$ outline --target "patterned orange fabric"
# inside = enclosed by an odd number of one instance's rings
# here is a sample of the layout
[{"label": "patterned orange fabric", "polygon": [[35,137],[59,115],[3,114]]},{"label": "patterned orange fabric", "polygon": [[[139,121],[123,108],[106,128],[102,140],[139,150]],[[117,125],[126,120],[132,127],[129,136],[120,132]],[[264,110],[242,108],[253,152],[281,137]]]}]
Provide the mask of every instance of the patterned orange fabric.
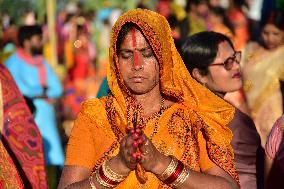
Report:
[{"label": "patterned orange fabric", "polygon": [[[37,188],[44,189],[48,188],[47,183],[45,168],[45,163],[43,151],[43,147],[41,135],[35,123],[32,115],[29,109],[14,80],[9,72],[6,67],[2,64],[0,64],[0,77],[1,89],[2,93],[0,96],[2,102],[2,106],[0,106],[3,109],[2,114],[2,128],[0,125],[0,131],[1,141],[5,146],[6,150],[13,159],[14,164],[16,167],[26,188]],[[7,180],[10,178],[6,178]]]},{"label": "patterned orange fabric", "polygon": [[[0,188],[3,189],[18,189],[23,188],[23,184],[19,174],[15,166],[13,161],[7,151],[1,140],[0,141]],[[0,98],[0,139],[1,139],[1,134],[3,127],[3,104],[3,100],[4,99]],[[2,84],[0,80],[0,97],[2,97]]]},{"label": "patterned orange fabric", "polygon": [[24,188],[23,185],[22,181],[13,162],[13,161],[6,150],[1,140],[0,141],[0,188],[3,189],[20,189]]},{"label": "patterned orange fabric", "polygon": [[[118,68],[118,61],[116,45],[116,40],[119,32],[124,24],[128,22],[134,23],[140,28],[152,47],[158,60],[160,68],[160,84],[162,94],[168,98],[175,99],[176,103],[167,109],[160,115],[154,116],[146,122],[141,121],[137,124],[144,124],[144,132],[151,139],[153,143],[160,152],[166,155],[173,155],[183,162],[187,166],[193,170],[198,171],[203,171],[213,166],[211,161],[219,166],[237,180],[238,178],[233,160],[233,152],[230,144],[232,136],[231,132],[226,126],[232,118],[234,113],[233,107],[192,79],[174,45],[169,25],[164,17],[152,11],[139,9],[135,9],[127,12],[119,18],[114,26],[111,34],[110,59],[107,76],[112,95],[104,98],[90,100],[84,103],[76,121],[70,137],[67,150],[66,161],[66,165],[78,165],[96,169],[104,161],[116,155],[119,149],[119,143],[126,133],[126,127],[132,127],[131,121],[135,110],[135,102],[124,84]],[[139,183],[136,177],[135,172],[131,172],[125,181],[119,184],[117,188],[169,188],[151,173],[147,173],[148,177],[148,181],[144,184]]]}]

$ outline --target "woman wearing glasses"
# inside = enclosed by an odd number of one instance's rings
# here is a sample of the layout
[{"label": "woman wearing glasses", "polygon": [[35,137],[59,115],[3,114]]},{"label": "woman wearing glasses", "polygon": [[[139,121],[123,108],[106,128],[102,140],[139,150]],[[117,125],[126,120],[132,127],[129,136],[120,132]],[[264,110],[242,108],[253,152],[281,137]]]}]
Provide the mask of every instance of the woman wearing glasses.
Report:
[{"label": "woman wearing glasses", "polygon": [[[242,82],[240,66],[241,52],[235,50],[231,40],[225,35],[219,33],[206,31],[204,32],[198,33],[187,38],[181,49],[181,55],[187,68],[192,76],[200,83],[221,98],[224,98],[225,94],[229,92],[233,92],[239,90],[242,86]],[[235,155],[235,161],[240,180],[241,188],[244,189],[253,189],[260,188],[260,178],[257,178],[257,171],[261,171],[261,166],[257,164],[258,153],[261,153],[261,148],[260,139],[252,119],[247,115],[236,109],[234,118],[229,126],[233,133],[233,137],[232,144]]]}]

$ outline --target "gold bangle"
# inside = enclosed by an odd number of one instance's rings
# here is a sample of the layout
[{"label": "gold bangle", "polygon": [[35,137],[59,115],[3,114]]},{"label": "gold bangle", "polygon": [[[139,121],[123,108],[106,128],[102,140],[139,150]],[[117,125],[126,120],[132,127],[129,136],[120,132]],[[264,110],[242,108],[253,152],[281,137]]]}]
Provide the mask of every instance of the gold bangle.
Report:
[{"label": "gold bangle", "polygon": [[163,181],[165,181],[175,170],[178,164],[178,160],[173,156],[169,156],[171,157],[171,161],[166,169],[159,175],[158,176],[159,179]]},{"label": "gold bangle", "polygon": [[176,180],[177,181],[175,181],[170,185],[174,188],[178,188],[177,187],[184,183],[189,176],[190,172],[190,170],[184,166],[182,173],[180,175]]},{"label": "gold bangle", "polygon": [[96,179],[99,183],[101,185],[108,188],[114,188],[115,186],[116,185],[112,185],[104,181],[101,177],[99,171],[100,168],[99,167],[96,171],[96,175],[95,173]]},{"label": "gold bangle", "polygon": [[91,189],[96,189],[96,187],[93,180],[93,174],[95,174],[95,172],[92,172],[90,176],[89,177],[89,182]]},{"label": "gold bangle", "polygon": [[106,160],[104,163],[103,161],[102,168],[103,172],[105,175],[107,177],[112,180],[116,182],[121,182],[129,175],[121,175],[117,173],[116,173],[108,166]]}]

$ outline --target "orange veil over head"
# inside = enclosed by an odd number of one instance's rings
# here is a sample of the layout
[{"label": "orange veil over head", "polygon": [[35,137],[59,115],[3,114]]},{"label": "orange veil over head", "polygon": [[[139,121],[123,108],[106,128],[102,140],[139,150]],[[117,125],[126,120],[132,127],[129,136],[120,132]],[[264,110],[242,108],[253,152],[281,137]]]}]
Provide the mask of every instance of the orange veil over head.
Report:
[{"label": "orange veil over head", "polygon": [[[104,161],[117,154],[119,149],[119,142],[126,135],[126,130],[133,117],[131,108],[134,106],[132,98],[124,84],[119,69],[116,42],[120,31],[123,25],[130,22],[136,24],[140,29],[150,44],[158,60],[160,69],[160,86],[162,95],[166,98],[174,99],[176,103],[166,109],[159,117],[155,117],[147,122],[143,130],[145,134],[149,137],[158,150],[166,155],[173,155],[183,162],[187,166],[193,170],[200,171],[200,153],[198,136],[201,132],[206,142],[207,152],[210,159],[217,165],[230,174],[233,178],[238,179],[233,161],[233,153],[231,145],[232,134],[227,125],[233,117],[235,109],[229,104],[192,79],[183,62],[174,44],[169,25],[165,18],[157,13],[144,9],[135,9],[127,12],[120,17],[112,29],[109,54],[110,59],[107,78],[112,95],[98,99],[90,100],[84,103],[75,123],[68,146],[76,148],[75,139],[81,140],[79,131],[84,140],[84,143],[92,143],[94,149],[89,148],[88,153],[95,153],[87,160],[92,162],[87,164],[80,159],[75,160],[68,157],[72,154],[67,150],[67,164],[78,164],[92,168],[96,168]],[[118,188],[136,188],[139,183],[136,178],[135,173],[131,172],[127,179],[120,184]],[[148,182],[142,188],[156,188],[164,184],[154,175],[147,172],[148,178]],[[86,133],[91,130],[93,131],[89,136],[93,138],[92,142],[84,139],[88,137]],[[82,148],[78,147],[78,152],[82,152]],[[89,126],[82,126],[85,122]],[[76,132],[78,136],[74,136]]]},{"label": "orange veil over head", "polygon": [[227,128],[227,124],[231,121],[235,111],[233,107],[222,99],[213,94],[213,93],[201,85],[192,78],[186,68],[177,50],[176,50],[169,25],[165,18],[157,13],[144,9],[136,9],[127,12],[119,18],[114,26],[111,34],[110,61],[108,69],[108,83],[114,97],[117,101],[122,111],[126,115],[126,111],[125,92],[120,88],[124,85],[118,82],[123,82],[118,69],[118,59],[117,55],[116,42],[119,32],[124,24],[130,22],[137,24],[149,42],[155,53],[160,65],[160,81],[161,91],[165,96],[174,97],[179,102],[190,109],[193,109],[204,121],[208,126],[206,133],[209,143],[220,146],[220,147],[229,151],[225,153],[232,154],[230,143],[232,136],[231,131]]},{"label": "orange veil over head", "polygon": [[[174,44],[173,38],[171,36],[170,26],[164,17],[152,11],[145,9],[136,9],[127,12],[119,18],[113,28],[111,35],[110,52],[109,50],[110,61],[108,67],[108,73],[107,77],[109,86],[113,95],[120,105],[124,113],[125,111],[125,88],[123,91],[123,82],[118,69],[118,61],[116,45],[118,34],[124,24],[130,22],[137,24],[140,28],[152,47],[158,59],[160,66],[160,80],[161,92],[166,96],[173,97],[184,104],[197,111],[200,116],[205,120],[210,120],[216,122],[216,127],[223,128],[231,121],[235,111],[233,107],[222,99],[218,97],[206,88],[199,84],[196,80],[191,77],[184,64]],[[229,136],[232,133],[226,129],[222,133]]]}]

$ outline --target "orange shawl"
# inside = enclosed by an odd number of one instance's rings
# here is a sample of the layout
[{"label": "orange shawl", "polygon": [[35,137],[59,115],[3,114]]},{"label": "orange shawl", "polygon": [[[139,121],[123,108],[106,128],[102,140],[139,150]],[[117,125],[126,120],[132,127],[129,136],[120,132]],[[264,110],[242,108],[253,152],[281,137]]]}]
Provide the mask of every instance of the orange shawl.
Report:
[{"label": "orange shawl", "polygon": [[[114,26],[111,35],[110,52],[110,63],[108,67],[108,83],[113,95],[103,98],[90,100],[84,103],[76,121],[70,137],[67,150],[66,161],[66,165],[78,165],[90,168],[96,168],[104,161],[112,157],[118,153],[120,140],[126,135],[126,127],[131,125],[134,102],[124,84],[118,68],[118,61],[116,45],[118,34],[124,24],[128,22],[135,23],[140,28],[152,47],[158,60],[160,67],[160,81],[161,91],[164,96],[175,99],[176,103],[165,110],[161,116],[154,117],[147,122],[144,128],[144,132],[152,141],[158,150],[166,155],[174,155],[192,170],[201,171],[200,162],[203,157],[200,147],[200,134],[205,138],[209,156],[212,161],[231,175],[233,178],[238,179],[233,161],[233,153],[230,142],[233,134],[226,126],[231,120],[235,111],[233,107],[192,79],[175,47],[171,34],[170,28],[165,18],[157,13],[148,10],[136,9],[127,12],[119,18]],[[154,188],[167,187],[151,173],[147,173],[148,177],[148,181],[143,185],[138,182],[134,172],[131,172],[127,179],[121,183],[117,188]]]},{"label": "orange shawl", "polygon": [[[20,178],[23,182],[25,188],[36,188],[47,189],[47,184],[42,139],[39,131],[24,99],[11,75],[8,70],[4,65],[0,64],[0,122],[0,136],[2,145],[6,149],[2,149],[3,155],[0,151],[0,184],[1,182],[2,176],[7,184],[10,181],[15,184],[17,183],[14,177],[5,178],[5,168],[7,173],[12,173],[9,175],[16,174],[11,170],[15,167],[19,174]],[[2,175],[1,171],[1,163],[5,163],[2,167],[4,171]],[[12,185],[8,185],[8,188],[13,188]],[[5,150],[9,153],[5,156]],[[10,162],[8,156],[10,156],[11,160]],[[11,162],[15,165],[10,165]]]},{"label": "orange shawl", "polygon": [[[12,188],[19,189],[24,188],[24,186],[20,176],[15,165],[13,161],[2,142],[2,140],[1,140],[0,141],[0,188],[3,189],[7,189]],[[2,88],[2,84],[0,79],[0,140],[1,138],[2,136],[1,137],[4,122],[3,121],[3,109]]]}]

